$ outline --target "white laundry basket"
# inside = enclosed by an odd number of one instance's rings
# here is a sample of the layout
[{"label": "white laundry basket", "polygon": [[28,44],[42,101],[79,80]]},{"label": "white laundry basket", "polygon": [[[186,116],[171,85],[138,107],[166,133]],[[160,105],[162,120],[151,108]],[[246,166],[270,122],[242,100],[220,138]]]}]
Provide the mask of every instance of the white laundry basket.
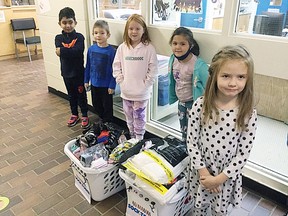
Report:
[{"label": "white laundry basket", "polygon": [[184,216],[192,207],[192,201],[191,197],[186,189],[184,188],[180,191],[168,202],[164,205],[159,203],[159,201],[154,198],[143,190],[143,188],[139,188],[134,184],[132,179],[127,175],[125,173],[121,168],[119,171],[119,176],[125,180],[127,195],[127,201],[126,216],[140,216],[138,215],[147,216]]},{"label": "white laundry basket", "polygon": [[119,174],[119,170],[118,166],[110,164],[106,167],[99,169],[95,169],[84,167],[77,158],[73,155],[71,151],[71,147],[76,141],[76,139],[70,141],[65,145],[64,150],[65,154],[69,157],[71,161],[71,165],[75,179],[75,185],[80,191],[90,204],[92,199],[96,201],[101,201],[111,196],[125,188],[125,184],[124,180],[120,178]]}]

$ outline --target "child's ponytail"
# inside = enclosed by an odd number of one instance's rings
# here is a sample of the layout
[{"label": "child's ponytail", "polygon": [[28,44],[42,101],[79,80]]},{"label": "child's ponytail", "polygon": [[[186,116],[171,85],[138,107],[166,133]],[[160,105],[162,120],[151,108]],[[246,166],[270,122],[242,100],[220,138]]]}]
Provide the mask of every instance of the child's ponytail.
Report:
[{"label": "child's ponytail", "polygon": [[195,56],[199,56],[200,52],[200,48],[196,40],[194,38],[193,41],[193,47],[191,49],[191,53],[195,55]]}]

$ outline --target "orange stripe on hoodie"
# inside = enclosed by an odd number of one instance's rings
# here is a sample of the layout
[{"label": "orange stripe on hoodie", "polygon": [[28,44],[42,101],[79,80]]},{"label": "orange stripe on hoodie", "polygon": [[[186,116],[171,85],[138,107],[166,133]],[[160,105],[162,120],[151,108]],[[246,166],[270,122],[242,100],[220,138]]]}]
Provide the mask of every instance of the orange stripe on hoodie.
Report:
[{"label": "orange stripe on hoodie", "polygon": [[78,38],[74,39],[70,42],[72,43],[66,44],[63,42],[62,43],[63,47],[70,48],[74,47],[75,44],[77,40],[77,39]]}]

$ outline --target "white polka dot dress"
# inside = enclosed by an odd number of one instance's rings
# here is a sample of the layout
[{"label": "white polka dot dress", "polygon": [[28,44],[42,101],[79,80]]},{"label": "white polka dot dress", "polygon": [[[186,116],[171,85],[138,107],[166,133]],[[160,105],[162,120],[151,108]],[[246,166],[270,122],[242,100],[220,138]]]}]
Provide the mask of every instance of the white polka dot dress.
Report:
[{"label": "white polka dot dress", "polygon": [[[219,118],[213,122],[210,121],[208,125],[201,123],[201,113],[203,101],[203,97],[199,97],[195,102],[190,112],[188,126],[187,148],[191,159],[190,190],[195,202],[195,207],[200,209],[202,205],[210,204],[214,211],[225,213],[230,203],[235,207],[239,207],[242,200],[242,179],[241,172],[243,167],[247,161],[251,150],[256,131],[257,113],[255,108],[247,123],[247,129],[244,131],[240,131],[236,130],[236,118],[238,109],[226,110],[219,110]],[[221,193],[211,193],[205,190],[199,183],[199,175],[197,170],[206,167],[212,176],[216,176],[222,172],[230,178],[221,186]]]}]

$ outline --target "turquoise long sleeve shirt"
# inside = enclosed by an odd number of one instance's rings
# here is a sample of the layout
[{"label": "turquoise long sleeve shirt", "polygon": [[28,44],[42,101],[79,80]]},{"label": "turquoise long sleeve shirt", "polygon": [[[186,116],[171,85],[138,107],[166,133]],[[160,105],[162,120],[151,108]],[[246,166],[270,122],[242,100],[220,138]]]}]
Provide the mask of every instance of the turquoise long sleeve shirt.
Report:
[{"label": "turquoise long sleeve shirt", "polygon": [[[208,68],[209,68],[206,62],[202,59],[198,57],[195,63],[194,69],[192,77],[193,89],[192,87],[193,101],[194,101],[199,97],[203,95],[204,93],[205,88],[209,73],[208,72]],[[176,57],[172,54],[169,60],[169,104],[172,104],[179,100],[176,94],[175,88],[176,82],[173,76],[173,63],[175,58]]]}]

